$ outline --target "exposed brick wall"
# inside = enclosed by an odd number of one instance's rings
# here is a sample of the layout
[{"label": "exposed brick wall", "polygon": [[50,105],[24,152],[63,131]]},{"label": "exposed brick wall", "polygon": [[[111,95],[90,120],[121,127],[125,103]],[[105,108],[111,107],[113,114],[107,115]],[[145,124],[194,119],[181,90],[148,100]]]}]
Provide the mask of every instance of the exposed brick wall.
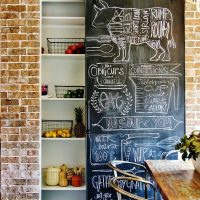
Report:
[{"label": "exposed brick wall", "polygon": [[186,47],[186,53],[185,57],[186,65],[186,117],[186,132],[189,134],[192,130],[196,129],[200,129],[200,11],[196,11],[196,6],[192,4],[186,4],[185,21],[185,30],[186,43],[185,41]]},{"label": "exposed brick wall", "polygon": [[39,155],[40,144],[39,141],[39,115],[40,111],[39,100],[39,76],[40,32],[40,0],[1,0],[0,16],[1,22],[1,200],[8,200],[39,199],[39,189],[40,178]]},{"label": "exposed brick wall", "polygon": [[[39,103],[39,40],[39,19],[40,13],[39,0],[1,0],[0,16],[1,22],[1,199],[6,199],[10,200],[19,199],[39,199],[39,179],[40,175],[39,162],[39,114],[40,110]],[[194,5],[188,4],[186,6],[186,73],[186,118],[187,132],[196,129],[200,129],[200,12],[197,12]]]}]

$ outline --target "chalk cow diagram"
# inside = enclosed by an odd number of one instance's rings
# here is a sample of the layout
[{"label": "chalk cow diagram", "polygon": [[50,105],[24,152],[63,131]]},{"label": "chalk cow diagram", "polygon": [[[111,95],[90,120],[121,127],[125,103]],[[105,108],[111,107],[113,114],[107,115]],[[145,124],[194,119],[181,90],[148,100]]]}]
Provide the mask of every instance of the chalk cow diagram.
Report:
[{"label": "chalk cow diagram", "polygon": [[168,8],[156,7],[140,9],[136,8],[109,7],[107,3],[102,0],[98,0],[100,1],[94,5],[94,7],[96,14],[92,23],[93,27],[98,28],[107,28],[110,35],[111,41],[117,45],[118,49],[118,55],[114,58],[114,62],[124,62],[129,61],[130,55],[131,45],[137,45],[146,44],[156,52],[150,59],[150,61],[171,61],[169,48],[175,48],[176,44],[174,40],[172,31],[173,21],[173,17],[171,12]]}]

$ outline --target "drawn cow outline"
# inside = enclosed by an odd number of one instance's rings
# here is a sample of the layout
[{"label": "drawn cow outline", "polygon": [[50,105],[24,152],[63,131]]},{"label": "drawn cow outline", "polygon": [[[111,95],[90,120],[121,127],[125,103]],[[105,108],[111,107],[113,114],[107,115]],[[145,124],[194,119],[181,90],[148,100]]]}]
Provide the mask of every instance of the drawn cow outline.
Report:
[{"label": "drawn cow outline", "polygon": [[[156,7],[140,9],[136,8],[109,7],[107,3],[102,0],[100,0],[94,4],[94,8],[96,12],[95,16],[92,23],[93,27],[98,28],[107,28],[111,38],[111,41],[117,45],[119,51],[117,57],[114,58],[114,62],[119,62],[123,61],[128,62],[130,58],[130,53],[131,45],[138,45],[146,43],[150,47],[155,50],[155,54],[150,58],[150,61],[170,61],[171,58],[169,48],[176,48],[176,44],[173,37],[172,33],[173,17],[171,12],[168,8]],[[117,18],[124,20],[124,14],[126,11],[133,12],[148,12],[149,10],[149,26],[150,36],[144,34],[142,39],[141,35],[138,36],[131,32],[125,32],[124,27],[121,27],[121,33],[119,30],[122,23],[124,24],[124,21],[116,22]],[[153,12],[161,12],[161,19],[156,21],[156,20],[152,21]],[[156,23],[160,23],[162,29],[159,34],[159,28],[153,32],[152,27],[156,25]],[[144,41],[135,42],[133,38],[137,39],[138,38]],[[129,26],[133,26],[136,21],[132,20]],[[118,34],[115,34],[113,30],[118,30]],[[139,32],[141,28],[139,26],[138,30]],[[102,18],[104,19],[102,22]]]}]

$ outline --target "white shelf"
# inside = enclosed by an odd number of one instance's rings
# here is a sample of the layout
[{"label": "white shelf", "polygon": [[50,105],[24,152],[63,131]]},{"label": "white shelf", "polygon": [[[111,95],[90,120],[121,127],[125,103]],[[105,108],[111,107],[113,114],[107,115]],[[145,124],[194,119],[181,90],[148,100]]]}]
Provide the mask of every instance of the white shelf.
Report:
[{"label": "white shelf", "polygon": [[66,58],[70,57],[77,58],[85,58],[85,54],[42,54],[42,57],[45,58],[54,57],[54,58],[58,57],[62,57]]},{"label": "white shelf", "polygon": [[42,24],[45,25],[59,26],[74,25],[84,25],[85,23],[85,17],[42,17]]},{"label": "white shelf", "polygon": [[80,2],[84,2],[84,0],[42,0],[42,2],[50,2],[51,4],[51,2],[55,3],[59,2],[57,3],[62,2],[68,2],[73,3]]},{"label": "white shelf", "polygon": [[44,101],[85,101],[85,98],[51,98],[41,97],[41,100]]},{"label": "white shelf", "polygon": [[85,137],[81,138],[77,138],[73,137],[69,138],[43,138],[42,136],[42,141],[67,141],[65,142],[70,141],[85,141]]},{"label": "white shelf", "polygon": [[81,191],[86,190],[86,186],[85,185],[80,187],[66,186],[68,187],[53,186],[46,186],[46,185],[42,187],[42,190],[46,190],[51,191],[49,190],[54,191],[52,190],[61,191]]}]

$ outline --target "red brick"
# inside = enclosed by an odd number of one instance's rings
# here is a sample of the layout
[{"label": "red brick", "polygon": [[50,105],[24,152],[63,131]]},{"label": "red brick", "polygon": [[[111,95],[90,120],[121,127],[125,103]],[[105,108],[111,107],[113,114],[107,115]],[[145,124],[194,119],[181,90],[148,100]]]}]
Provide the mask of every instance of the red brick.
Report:
[{"label": "red brick", "polygon": [[1,103],[2,107],[4,105],[19,105],[19,100],[17,99],[1,99]]},{"label": "red brick", "polygon": [[21,91],[28,91],[26,92],[30,91],[33,91],[34,92],[39,90],[39,86],[37,85],[30,85],[26,84],[28,85],[21,85]]},{"label": "red brick", "polygon": [[26,6],[24,5],[8,5],[7,7],[7,11],[11,11],[12,12],[13,11],[18,12],[22,12],[26,11]]}]

